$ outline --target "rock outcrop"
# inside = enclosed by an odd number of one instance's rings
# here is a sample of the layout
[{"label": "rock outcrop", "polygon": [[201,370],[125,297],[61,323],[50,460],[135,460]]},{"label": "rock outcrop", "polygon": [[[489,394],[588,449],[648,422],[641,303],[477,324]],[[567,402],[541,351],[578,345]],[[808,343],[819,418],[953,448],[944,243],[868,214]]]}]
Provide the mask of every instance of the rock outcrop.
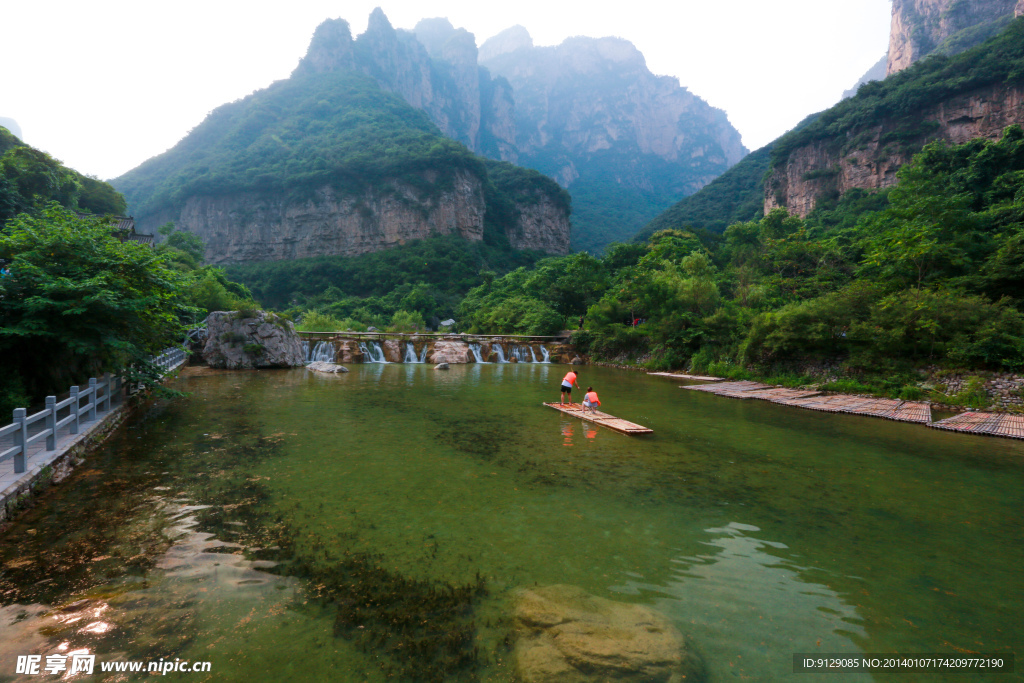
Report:
[{"label": "rock outcrop", "polygon": [[[344,195],[329,187],[321,188],[313,198],[302,200],[286,194],[245,192],[213,196],[199,195],[189,198],[178,215],[171,218],[181,227],[200,237],[207,245],[206,258],[209,263],[224,264],[301,258],[322,255],[354,255],[375,251],[433,235],[457,234],[474,242],[482,239],[486,209],[481,178],[466,171],[457,171],[449,188],[436,196],[424,195],[422,190],[395,181],[385,190],[368,190],[358,196]],[[154,214],[141,223],[144,229],[153,229],[168,217]],[[557,223],[557,217],[550,217],[551,223]],[[568,227],[563,230],[568,241]]]},{"label": "rock outcrop", "polygon": [[595,597],[574,586],[556,585],[518,592],[515,605],[514,618],[517,635],[515,650],[516,670],[523,683],[596,683],[608,681],[681,683],[706,680],[704,663],[692,649],[683,635],[665,616],[646,606],[628,604]]},{"label": "rock outcrop", "polygon": [[1024,124],[1024,85],[987,88],[939,103],[914,117],[914,124],[924,132],[915,139],[904,138],[900,147],[893,146],[888,139],[892,133],[905,129],[907,122],[898,126],[890,120],[870,129],[856,131],[857,149],[847,149],[842,142],[830,139],[820,140],[791,151],[786,164],[772,172],[765,185],[765,214],[777,207],[786,207],[791,214],[803,217],[810,213],[823,196],[840,196],[852,188],[874,190],[889,187],[897,182],[896,171],[928,142],[939,139],[955,144],[961,144],[975,138],[998,139],[1009,124]]},{"label": "rock outcrop", "polygon": [[887,74],[897,73],[925,56],[936,51],[954,53],[968,48],[993,35],[1016,15],[1024,14],[1024,0],[893,0],[890,42],[887,63]]},{"label": "rock outcrop", "polygon": [[512,92],[507,82],[492,79],[487,71],[479,69],[475,36],[464,29],[456,29],[444,18],[422,20],[412,32],[395,29],[378,7],[371,14],[366,31],[353,41],[348,23],[342,19],[325,20],[317,29],[306,54],[295,73],[322,73],[335,70],[357,70],[374,78],[381,87],[400,96],[411,105],[424,111],[446,136],[464,143],[475,152],[505,161],[516,162],[514,107]]},{"label": "rock outcrop", "polygon": [[291,322],[274,314],[261,311],[220,312],[211,312],[207,318],[207,340],[202,353],[203,358],[210,367],[236,370],[241,369],[298,367],[304,365],[304,353],[299,339]]}]

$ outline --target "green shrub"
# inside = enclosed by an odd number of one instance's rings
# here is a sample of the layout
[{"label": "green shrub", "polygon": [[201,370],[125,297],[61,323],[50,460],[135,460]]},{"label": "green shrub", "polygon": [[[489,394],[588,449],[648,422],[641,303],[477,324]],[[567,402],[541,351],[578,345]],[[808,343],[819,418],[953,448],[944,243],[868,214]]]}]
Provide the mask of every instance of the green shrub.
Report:
[{"label": "green shrub", "polygon": [[265,346],[262,344],[254,342],[244,344],[243,351],[248,354],[255,355],[262,354],[265,350]]},{"label": "green shrub", "polygon": [[425,324],[422,314],[417,311],[398,310],[393,315],[385,330],[391,332],[411,333],[416,332],[424,328]]},{"label": "green shrub", "polygon": [[309,310],[303,314],[300,322],[296,325],[296,329],[300,331],[319,332],[328,332],[341,331],[345,329],[343,321],[331,316],[315,310]]},{"label": "green shrub", "polygon": [[917,401],[923,398],[924,392],[921,388],[915,385],[907,385],[899,393],[898,398],[907,401]]},{"label": "green shrub", "polygon": [[819,390],[824,391],[837,393],[860,394],[872,394],[876,393],[875,389],[856,380],[851,378],[841,378],[819,385]]}]

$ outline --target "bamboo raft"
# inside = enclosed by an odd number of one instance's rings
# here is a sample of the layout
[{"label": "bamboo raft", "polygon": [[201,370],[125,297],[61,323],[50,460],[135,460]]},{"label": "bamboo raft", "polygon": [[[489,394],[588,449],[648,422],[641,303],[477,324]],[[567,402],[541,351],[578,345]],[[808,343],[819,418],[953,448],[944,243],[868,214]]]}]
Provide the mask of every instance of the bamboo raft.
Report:
[{"label": "bamboo raft", "polygon": [[931,420],[930,405],[926,403],[887,399],[882,399],[840,395],[822,395],[816,391],[775,387],[751,381],[738,381],[696,386],[684,386],[680,388],[740,399],[760,399],[779,404],[832,413],[843,413],[883,418],[897,421],[930,424]]},{"label": "bamboo raft", "polygon": [[996,436],[1019,439],[1024,439],[1024,415],[978,412],[966,412],[941,421],[928,424],[932,427],[949,431]]},{"label": "bamboo raft", "polygon": [[553,408],[567,415],[589,421],[627,435],[648,434],[653,433],[653,430],[599,411],[591,411],[583,412],[582,404],[576,403],[563,404],[555,403],[544,403],[543,405]]}]

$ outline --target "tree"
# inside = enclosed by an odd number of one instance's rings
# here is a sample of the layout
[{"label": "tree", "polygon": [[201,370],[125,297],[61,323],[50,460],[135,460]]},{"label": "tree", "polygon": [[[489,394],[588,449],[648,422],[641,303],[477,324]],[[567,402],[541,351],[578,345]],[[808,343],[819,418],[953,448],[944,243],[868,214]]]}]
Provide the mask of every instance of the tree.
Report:
[{"label": "tree", "polygon": [[183,320],[192,316],[184,295],[190,278],[166,265],[163,257],[144,244],[121,241],[112,235],[109,224],[101,218],[79,219],[74,213],[52,203],[37,216],[22,214],[9,222],[0,238],[0,255],[11,263],[12,276],[0,279],[0,358],[20,370],[27,391],[35,397],[65,389],[70,384],[101,372],[128,369],[142,382],[155,378],[147,358],[183,338]]}]

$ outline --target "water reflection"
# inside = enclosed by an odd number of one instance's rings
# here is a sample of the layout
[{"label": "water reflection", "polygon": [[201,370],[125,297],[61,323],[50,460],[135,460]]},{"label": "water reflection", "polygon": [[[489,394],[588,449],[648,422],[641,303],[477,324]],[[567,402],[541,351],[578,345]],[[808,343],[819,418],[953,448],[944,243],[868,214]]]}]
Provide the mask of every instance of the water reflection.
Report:
[{"label": "water reflection", "polygon": [[[856,608],[831,589],[808,578],[808,569],[793,561],[785,544],[757,538],[758,527],[732,521],[723,527],[705,529],[711,538],[703,543],[709,552],[672,558],[671,578],[663,584],[650,584],[638,579],[612,589],[618,592],[637,595],[644,593],[657,595],[656,607],[678,623],[682,631],[697,635],[707,658],[712,679],[776,680],[792,673],[792,659],[786,655],[798,652],[861,652],[859,645],[867,635]],[[867,680],[851,674],[842,674],[841,681]],[[737,638],[738,633],[747,633],[747,638]]]}]

